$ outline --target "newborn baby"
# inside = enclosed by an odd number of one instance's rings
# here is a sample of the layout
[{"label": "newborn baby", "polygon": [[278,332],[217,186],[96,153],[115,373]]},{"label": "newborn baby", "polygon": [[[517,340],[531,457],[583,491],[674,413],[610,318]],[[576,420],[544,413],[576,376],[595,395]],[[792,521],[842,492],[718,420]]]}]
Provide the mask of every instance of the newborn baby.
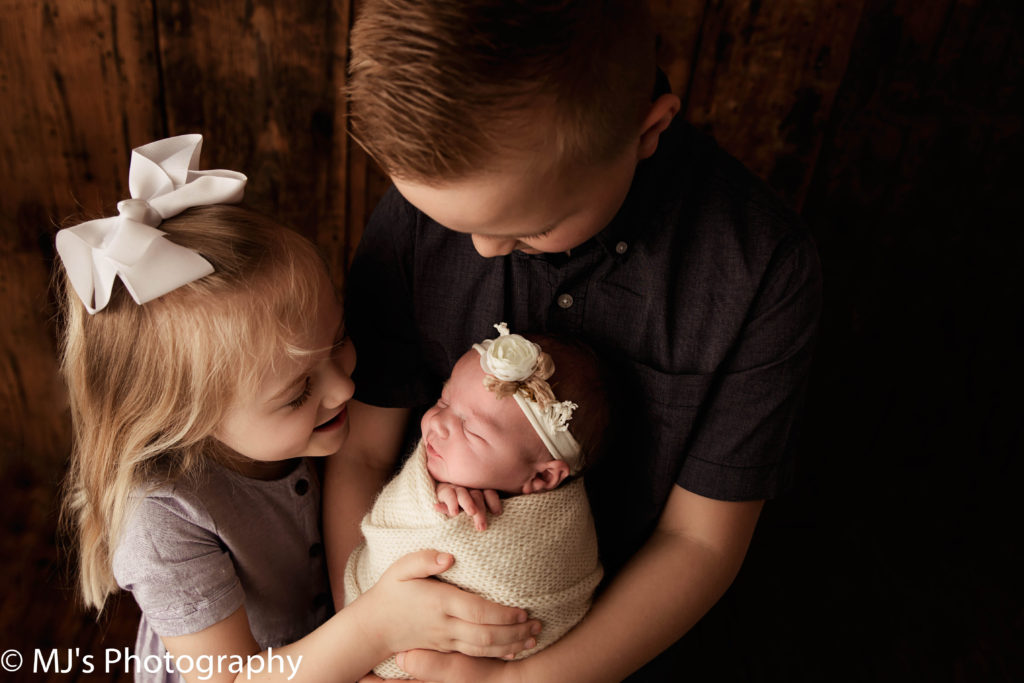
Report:
[{"label": "newborn baby", "polygon": [[[455,564],[439,578],[499,603],[523,608],[544,624],[536,646],[519,653],[517,659],[534,654],[558,639],[583,617],[602,574],[593,522],[580,473],[588,461],[588,454],[598,453],[609,414],[601,367],[592,351],[576,342],[538,336],[544,347],[508,330],[504,323],[496,325],[500,337],[474,345],[456,364],[438,402],[421,418],[421,441],[399,474],[384,488],[361,525],[365,541],[352,554],[345,572],[346,604],[371,587],[395,560],[411,551],[429,548],[454,554]],[[374,669],[383,678],[408,678],[391,658]],[[487,523],[487,511],[496,515]]]}]

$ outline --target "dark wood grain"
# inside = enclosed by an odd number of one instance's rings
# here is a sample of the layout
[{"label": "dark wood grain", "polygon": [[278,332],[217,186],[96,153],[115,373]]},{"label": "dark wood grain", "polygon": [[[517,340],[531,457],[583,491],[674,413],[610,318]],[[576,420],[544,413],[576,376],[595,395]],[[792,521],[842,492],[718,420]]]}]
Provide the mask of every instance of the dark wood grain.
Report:
[{"label": "dark wood grain", "polygon": [[726,150],[768,181],[778,193],[797,207],[802,204],[834,98],[848,63],[862,3],[819,0],[780,3],[745,0],[741,2],[710,2],[703,16],[690,82],[684,92],[684,117],[713,135]]},{"label": "dark wood grain", "polygon": [[710,0],[653,0],[650,5],[658,41],[658,64],[668,77],[674,92],[685,100],[691,85],[691,81],[702,43],[702,32],[704,19]]},{"label": "dark wood grain", "polygon": [[224,4],[157,0],[156,11],[168,129],[170,133],[199,132],[205,135],[206,166],[242,169],[250,178],[246,194],[247,203],[278,217],[316,241],[319,235],[345,232],[339,219],[344,200],[345,176],[332,169],[344,169],[344,121],[337,118],[338,91],[344,75],[340,68],[345,48],[335,40],[340,26],[348,26],[348,2],[325,3],[312,0],[285,3],[259,2]]},{"label": "dark wood grain", "polygon": [[160,86],[153,49],[154,41],[151,11],[146,4],[123,0],[106,3],[14,2],[9,0],[0,5],[3,19],[0,23],[0,98],[5,104],[0,109],[0,171],[6,187],[0,197],[0,242],[5,249],[16,248],[38,253],[42,236],[52,235],[52,224],[74,214],[95,214],[112,206],[112,202],[126,195],[128,162],[130,147],[160,135],[163,129],[158,109]]}]

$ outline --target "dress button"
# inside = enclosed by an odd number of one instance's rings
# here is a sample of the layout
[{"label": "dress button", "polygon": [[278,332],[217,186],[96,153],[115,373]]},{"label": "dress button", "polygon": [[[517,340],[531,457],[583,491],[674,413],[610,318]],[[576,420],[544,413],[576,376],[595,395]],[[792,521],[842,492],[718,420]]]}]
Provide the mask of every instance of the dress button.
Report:
[{"label": "dress button", "polygon": [[321,542],[316,542],[310,546],[309,553],[310,558],[316,558],[323,554],[323,546]]},{"label": "dress button", "polygon": [[621,255],[625,253],[628,249],[628,245],[625,241],[621,241],[616,244],[615,249],[616,253]]},{"label": "dress button", "polygon": [[309,488],[309,481],[303,478],[296,481],[295,486],[295,492],[300,496],[304,495],[308,492]]},{"label": "dress button", "polygon": [[558,306],[564,309],[568,309],[573,305],[574,301],[571,295],[566,293],[561,295],[557,298],[557,302]]}]

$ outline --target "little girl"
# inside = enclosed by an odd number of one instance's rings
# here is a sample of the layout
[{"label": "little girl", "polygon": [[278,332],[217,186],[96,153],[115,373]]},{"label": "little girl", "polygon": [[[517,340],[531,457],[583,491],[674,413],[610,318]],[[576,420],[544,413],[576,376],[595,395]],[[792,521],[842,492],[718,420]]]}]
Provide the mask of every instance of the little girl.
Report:
[{"label": "little girl", "polygon": [[[580,344],[551,337],[525,337],[511,333],[503,323],[496,326],[500,336],[475,345],[456,364],[436,404],[421,419],[421,442],[400,472],[383,490],[360,526],[366,541],[352,553],[345,574],[345,599],[354,598],[373,586],[397,557],[424,548],[439,548],[459,556],[459,563],[439,577],[502,604],[524,607],[545,626],[536,644],[515,657],[530,656],[557,640],[584,616],[602,575],[594,526],[582,478],[577,476],[601,450],[609,412],[604,378],[595,355]],[[374,668],[383,678],[408,678],[391,659]],[[485,524],[487,511],[502,515]]]},{"label": "little girl", "polygon": [[69,388],[75,438],[64,515],[76,536],[81,590],[88,605],[99,610],[118,587],[132,592],[142,611],[134,662],[136,680],[225,679],[355,680],[391,653],[419,646],[495,657],[515,653],[533,643],[525,611],[492,604],[428,577],[451,567],[453,556],[429,550],[405,556],[390,567],[376,588],[333,617],[319,525],[319,479],[308,458],[333,454],[348,436],[346,403],[352,395],[355,351],[346,340],[341,311],[324,264],[309,242],[259,214],[225,204],[240,201],[246,177],[233,171],[197,171],[202,136],[186,135],[155,142],[133,151],[129,180],[133,198],[119,203],[119,216],[84,223],[57,233],[57,247],[62,263],[62,371]]}]

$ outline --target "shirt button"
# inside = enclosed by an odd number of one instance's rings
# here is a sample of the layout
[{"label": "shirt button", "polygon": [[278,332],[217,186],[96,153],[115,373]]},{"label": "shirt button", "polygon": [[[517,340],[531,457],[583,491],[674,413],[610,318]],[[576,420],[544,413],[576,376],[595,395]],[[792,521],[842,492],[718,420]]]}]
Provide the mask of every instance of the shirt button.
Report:
[{"label": "shirt button", "polygon": [[314,558],[319,557],[323,552],[323,546],[321,542],[316,542],[310,546],[309,553],[309,557]]},{"label": "shirt button", "polygon": [[573,305],[574,301],[573,297],[569,294],[561,294],[557,299],[558,306],[564,309],[568,309]]},{"label": "shirt button", "polygon": [[628,249],[628,245],[625,241],[621,241],[616,244],[615,249],[616,253],[621,255],[625,253]]},{"label": "shirt button", "polygon": [[303,478],[296,481],[295,486],[295,492],[300,496],[304,495],[308,492],[309,488],[309,481]]}]

